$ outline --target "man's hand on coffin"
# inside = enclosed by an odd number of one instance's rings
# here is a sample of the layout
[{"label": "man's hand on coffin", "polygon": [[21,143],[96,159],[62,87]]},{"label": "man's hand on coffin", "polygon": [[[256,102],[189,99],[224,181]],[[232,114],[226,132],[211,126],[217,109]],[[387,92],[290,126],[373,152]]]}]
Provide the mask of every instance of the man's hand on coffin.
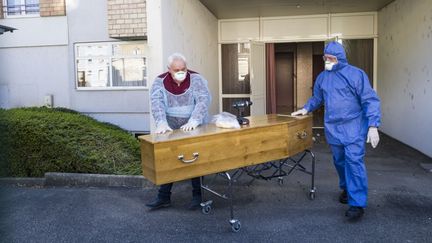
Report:
[{"label": "man's hand on coffin", "polygon": [[193,120],[189,120],[185,125],[181,126],[181,129],[184,131],[190,131],[196,128],[199,124],[197,121]]},{"label": "man's hand on coffin", "polygon": [[292,113],[291,112],[291,116],[299,116],[299,115],[303,116],[307,114],[309,112],[305,109],[303,108],[299,110]]},{"label": "man's hand on coffin", "polygon": [[156,129],[155,133],[160,134],[164,134],[164,133],[173,131],[166,122],[164,122],[160,124],[156,127]]}]

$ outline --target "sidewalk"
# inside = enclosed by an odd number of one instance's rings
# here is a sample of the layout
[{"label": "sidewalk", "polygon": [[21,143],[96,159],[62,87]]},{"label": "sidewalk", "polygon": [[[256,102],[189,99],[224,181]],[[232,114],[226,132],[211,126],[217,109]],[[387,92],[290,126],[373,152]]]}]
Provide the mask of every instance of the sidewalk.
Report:
[{"label": "sidewalk", "polygon": [[128,188],[86,187],[20,187],[7,185],[0,187],[0,242],[165,242],[169,241],[182,242],[345,242],[429,242],[432,237],[432,175],[421,168],[418,163],[432,163],[431,159],[386,136],[382,136],[382,141],[376,150],[368,149],[366,158],[369,178],[369,206],[362,221],[357,223],[348,223],[343,216],[347,206],[338,203],[337,175],[331,162],[331,156],[328,146],[319,139],[313,149],[317,159],[317,173],[316,178],[317,192],[315,201],[308,200],[309,179],[299,172],[286,179],[281,187],[277,181],[256,181],[250,186],[244,185],[250,178],[244,177],[234,189],[236,193],[235,204],[236,217],[241,220],[242,228],[239,233],[232,233],[228,222],[229,210],[227,202],[206,194],[215,200],[211,214],[205,216],[199,211],[188,211],[186,206],[191,197],[190,182],[175,183],[172,199],[173,207],[157,211],[148,211],[144,204],[155,197],[157,191],[156,187]]}]

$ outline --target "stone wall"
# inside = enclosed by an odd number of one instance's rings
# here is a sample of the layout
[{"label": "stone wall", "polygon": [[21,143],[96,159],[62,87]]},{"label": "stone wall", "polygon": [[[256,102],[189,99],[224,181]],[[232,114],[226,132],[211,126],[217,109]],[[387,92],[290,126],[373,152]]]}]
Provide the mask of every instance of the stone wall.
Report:
[{"label": "stone wall", "polygon": [[146,0],[108,0],[108,29],[110,38],[125,39],[147,39],[147,32],[146,9]]},{"label": "stone wall", "polygon": [[41,17],[60,16],[64,16],[66,15],[66,11],[65,0],[40,0],[39,7],[40,5],[40,15]]}]

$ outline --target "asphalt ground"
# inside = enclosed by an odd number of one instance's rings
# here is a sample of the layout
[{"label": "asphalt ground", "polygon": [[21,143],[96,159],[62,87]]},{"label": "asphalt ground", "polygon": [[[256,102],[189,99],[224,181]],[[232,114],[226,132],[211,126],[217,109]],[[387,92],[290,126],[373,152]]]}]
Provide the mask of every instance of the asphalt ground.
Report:
[{"label": "asphalt ground", "polygon": [[[378,149],[372,149],[368,146],[366,159],[369,181],[369,205],[362,220],[358,222],[349,222],[344,215],[347,206],[339,203],[337,199],[339,194],[337,175],[333,166],[330,149],[321,136],[317,140],[312,150],[317,157],[316,172],[316,184],[317,190],[315,200],[309,200],[310,176],[297,171],[285,179],[281,186],[277,180],[264,181],[256,180],[249,184],[250,178],[243,175],[233,188],[235,217],[241,221],[241,230],[237,233],[232,232],[229,222],[229,202],[206,193],[205,198],[214,200],[210,214],[204,215],[200,210],[190,211],[187,206],[191,198],[191,189],[190,182],[181,182],[174,185],[172,199],[172,207],[154,211],[148,210],[145,204],[156,197],[157,187],[135,188],[82,187],[28,187],[6,186],[0,187],[0,242],[260,242],[432,242],[432,174],[420,168],[419,163],[432,163],[432,159],[383,134]],[[224,180],[218,179],[213,189],[222,190],[226,189]],[[311,160],[305,160],[304,165],[309,168]]]}]

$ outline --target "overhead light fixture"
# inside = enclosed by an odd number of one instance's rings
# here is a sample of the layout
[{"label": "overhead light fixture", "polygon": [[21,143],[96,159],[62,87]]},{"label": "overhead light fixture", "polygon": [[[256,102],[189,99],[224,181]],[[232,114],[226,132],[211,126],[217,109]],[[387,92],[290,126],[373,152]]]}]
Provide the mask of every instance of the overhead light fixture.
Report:
[{"label": "overhead light fixture", "polygon": [[302,5],[298,4],[297,3],[296,8],[301,8],[301,6]]}]

